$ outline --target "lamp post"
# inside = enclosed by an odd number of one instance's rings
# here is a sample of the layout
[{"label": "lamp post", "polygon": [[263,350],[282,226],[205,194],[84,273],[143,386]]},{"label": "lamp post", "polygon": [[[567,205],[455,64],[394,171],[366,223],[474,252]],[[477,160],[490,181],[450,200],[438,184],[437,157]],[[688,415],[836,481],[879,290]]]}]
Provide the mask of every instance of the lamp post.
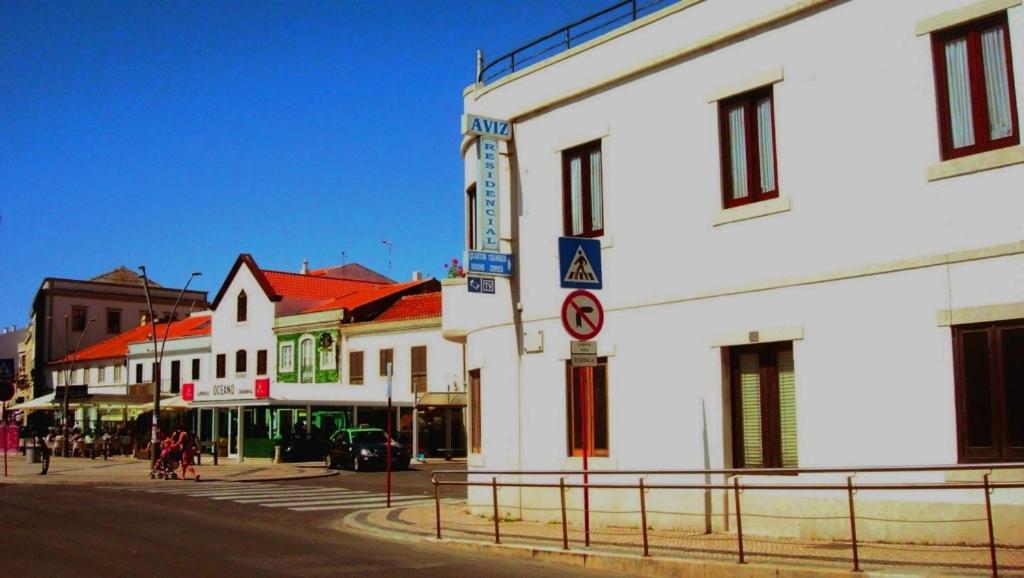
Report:
[{"label": "lamp post", "polygon": [[147,273],[144,265],[140,265],[138,269],[142,272],[144,290],[150,321],[152,328],[151,335],[153,347],[153,357],[154,361],[152,378],[154,387],[154,397],[151,433],[150,456],[151,468],[155,468],[158,452],[158,440],[161,382],[161,362],[165,345],[176,310],[184,293],[194,277],[200,276],[202,272],[192,272],[176,298],[167,322],[159,351],[157,346],[156,321],[151,298]]},{"label": "lamp post", "polygon": [[62,405],[63,434],[62,451],[62,455],[67,456],[67,446],[69,439],[68,422],[69,400],[69,389],[74,362],[76,361],[78,352],[89,327],[96,320],[92,319],[88,320],[80,335],[73,354],[68,361],[68,353],[70,353],[70,333],[69,316],[65,314],[65,331],[66,351],[64,368],[64,387]]}]

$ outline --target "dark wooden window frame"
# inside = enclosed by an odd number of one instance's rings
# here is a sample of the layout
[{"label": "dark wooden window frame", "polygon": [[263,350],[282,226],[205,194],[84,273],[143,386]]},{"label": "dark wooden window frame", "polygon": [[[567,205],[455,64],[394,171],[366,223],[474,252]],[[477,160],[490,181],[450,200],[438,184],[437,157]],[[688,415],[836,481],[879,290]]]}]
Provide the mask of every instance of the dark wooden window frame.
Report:
[{"label": "dark wooden window frame", "polygon": [[778,377],[778,351],[792,350],[792,341],[783,341],[761,344],[729,347],[731,424],[732,428],[733,468],[745,468],[744,460],[743,426],[739,364],[739,356],[750,351],[758,351],[760,368],[761,434],[764,468],[782,468],[782,427],[780,397]]},{"label": "dark wooden window frame", "polygon": [[135,365],[135,384],[139,384],[143,383],[143,364],[139,363]]},{"label": "dark wooden window frame", "polygon": [[[1024,461],[1024,447],[1011,447],[1006,437],[1006,421],[1008,412],[1006,406],[1006,389],[1003,358],[1003,332],[1007,330],[1024,329],[1024,319],[1011,320],[952,326],[953,339],[954,380],[958,453],[959,462],[966,463],[1009,461]],[[988,372],[991,388],[991,432],[993,443],[991,448],[970,448],[968,442],[968,417],[965,365],[963,357],[963,338],[966,333],[986,333],[989,358]],[[1017,419],[1024,419],[1023,415]]]},{"label": "dark wooden window frame", "polygon": [[239,292],[236,302],[236,322],[241,323],[247,321],[247,293],[243,290]]},{"label": "dark wooden window frame", "polygon": [[392,362],[392,371],[394,376],[394,348],[383,348],[379,350],[379,377],[387,377],[387,363]]},{"label": "dark wooden window frame", "polygon": [[85,306],[72,306],[71,319],[71,330],[78,332],[84,331],[87,325],[88,308]]},{"label": "dark wooden window frame", "polygon": [[[773,84],[757,89],[724,99],[719,102],[719,131],[722,199],[724,208],[731,208],[779,197],[778,161],[777,156],[776,119]],[[741,103],[744,109],[744,131],[746,144],[747,172],[747,197],[740,199],[732,199],[730,136],[728,117],[728,110]],[[769,98],[772,116],[772,153],[775,187],[773,191],[760,192],[760,154],[756,113],[757,101],[767,96]]]},{"label": "dark wooden window frame", "polygon": [[[594,405],[594,381],[593,376],[595,367],[582,367],[574,368],[570,361],[565,361],[566,375],[566,418],[567,454],[572,457],[582,456],[582,447],[576,444],[576,417],[579,413],[574,384],[574,373],[579,371],[584,382],[580,387],[589,387],[588,398],[590,402],[587,414],[587,439],[583,441],[588,447],[590,457],[608,457],[610,453],[610,447],[596,448],[594,432],[596,428],[596,423]],[[605,432],[604,436],[608,446],[610,446],[610,407],[608,401],[610,382],[607,357],[599,357],[598,365],[604,367],[604,391],[605,421],[603,425]],[[584,378],[589,374],[589,379]]]},{"label": "dark wooden window frame", "polygon": [[107,334],[117,334],[121,333],[121,309],[107,309]]},{"label": "dark wooden window frame", "polygon": [[200,380],[200,365],[201,363],[200,358],[193,358],[191,361],[191,380]]},{"label": "dark wooden window frame", "polygon": [[[1015,145],[1020,143],[1018,115],[1009,27],[1006,11],[945,30],[932,33],[932,46],[940,144],[940,153],[943,160],[948,160]],[[992,140],[990,136],[987,94],[985,84],[981,44],[981,32],[999,25],[1004,27],[1004,42],[1007,66],[1011,120],[1013,131],[1010,136]],[[947,82],[946,60],[944,46],[947,41],[967,35],[968,64],[970,69],[970,92],[972,104],[972,119],[974,127],[975,144],[957,149],[953,148],[952,127]]]},{"label": "dark wooden window frame", "polygon": [[477,187],[475,182],[466,189],[467,201],[467,235],[466,246],[468,250],[475,250],[477,239]]},{"label": "dark wooden window frame", "polygon": [[349,351],[349,383],[360,385],[364,383],[364,351]]},{"label": "dark wooden window frame", "polygon": [[217,354],[216,359],[216,377],[221,379],[226,378],[226,354]]},{"label": "dark wooden window frame", "polygon": [[[604,219],[605,193],[603,174],[605,161],[602,149],[602,142],[600,138],[562,151],[563,211],[563,229],[566,236],[586,237],[590,238],[599,237],[604,234],[605,217]],[[601,152],[601,165],[602,227],[598,229],[592,229],[593,218],[589,155],[595,151]],[[571,174],[570,168],[571,160],[577,157],[581,158],[581,193],[583,206],[581,210],[583,225],[583,232],[574,235],[572,225]]]},{"label": "dark wooden window frame", "polygon": [[235,356],[235,374],[242,374],[247,372],[247,354],[246,350],[242,349],[236,351]]},{"label": "dark wooden window frame", "polygon": [[180,360],[173,360],[171,363],[170,388],[170,393],[176,394],[180,392],[181,378],[181,364]]},{"label": "dark wooden window frame", "polygon": [[471,453],[481,453],[482,443],[481,404],[481,369],[475,369],[468,372],[469,378],[469,391],[471,416],[470,449]]},{"label": "dark wooden window frame", "polygon": [[[412,393],[423,393],[427,391],[428,387],[428,370],[427,345],[421,345],[410,347],[410,384]],[[422,367],[417,367],[418,363],[418,352],[421,352],[422,362]]]},{"label": "dark wooden window frame", "polygon": [[256,364],[258,376],[263,376],[267,375],[267,350],[262,349],[257,351],[257,360]]}]

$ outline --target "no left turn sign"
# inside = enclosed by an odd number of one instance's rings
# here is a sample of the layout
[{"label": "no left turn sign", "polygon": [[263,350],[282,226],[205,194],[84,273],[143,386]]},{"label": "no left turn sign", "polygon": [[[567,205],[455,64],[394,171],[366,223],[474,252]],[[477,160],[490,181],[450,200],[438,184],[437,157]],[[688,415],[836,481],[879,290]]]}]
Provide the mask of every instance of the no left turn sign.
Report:
[{"label": "no left turn sign", "polygon": [[580,340],[589,340],[594,338],[600,331],[603,325],[604,317],[603,307],[594,294],[584,290],[578,290],[570,293],[564,301],[561,312],[561,318],[566,331],[573,337]]}]

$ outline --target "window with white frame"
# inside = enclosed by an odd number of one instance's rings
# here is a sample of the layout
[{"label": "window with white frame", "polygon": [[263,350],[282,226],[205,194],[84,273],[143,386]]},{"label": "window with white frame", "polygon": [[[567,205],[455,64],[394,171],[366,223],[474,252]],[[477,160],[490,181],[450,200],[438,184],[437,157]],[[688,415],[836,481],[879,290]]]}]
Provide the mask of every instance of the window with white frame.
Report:
[{"label": "window with white frame", "polygon": [[332,341],[330,345],[325,348],[321,347],[320,352],[320,368],[323,370],[332,370],[336,368],[336,344]]},{"label": "window with white frame", "polygon": [[97,383],[101,383],[105,382],[106,378],[106,366],[99,366],[97,369]]},{"label": "window with white frame", "polygon": [[114,365],[113,368],[113,383],[121,383],[121,369],[122,369],[120,365]]},{"label": "window with white frame", "polygon": [[294,342],[285,342],[280,344],[279,349],[279,354],[278,358],[279,362],[279,371],[283,373],[288,373],[294,371]]}]

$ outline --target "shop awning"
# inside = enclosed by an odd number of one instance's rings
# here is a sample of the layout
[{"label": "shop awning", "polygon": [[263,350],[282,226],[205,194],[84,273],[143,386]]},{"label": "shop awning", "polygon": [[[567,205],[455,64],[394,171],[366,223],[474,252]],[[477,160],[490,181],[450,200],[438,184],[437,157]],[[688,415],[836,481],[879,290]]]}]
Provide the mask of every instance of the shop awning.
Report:
[{"label": "shop awning", "polygon": [[[182,410],[190,409],[188,403],[184,401],[182,397],[179,395],[177,396],[161,398],[160,406],[161,410],[169,409]],[[145,411],[149,411],[153,409],[153,402],[149,401],[148,403],[141,404],[133,407]]]},{"label": "shop awning", "polygon": [[30,409],[52,409],[53,406],[54,394],[50,393],[33,399],[20,404],[13,409],[23,410]]},{"label": "shop awning", "polygon": [[453,392],[430,392],[423,395],[417,402],[417,408],[434,407],[465,407],[467,404],[467,396],[465,393]]}]

